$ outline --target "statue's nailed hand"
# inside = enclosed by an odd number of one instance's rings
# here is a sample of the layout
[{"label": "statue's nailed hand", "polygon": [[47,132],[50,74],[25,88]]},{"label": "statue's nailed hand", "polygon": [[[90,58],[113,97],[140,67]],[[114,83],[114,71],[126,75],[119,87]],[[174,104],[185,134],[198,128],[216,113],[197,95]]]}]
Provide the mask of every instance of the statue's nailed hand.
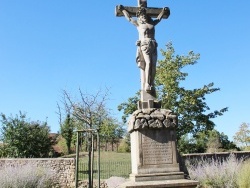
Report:
[{"label": "statue's nailed hand", "polygon": [[168,7],[164,7],[163,10],[164,12],[168,10]]},{"label": "statue's nailed hand", "polygon": [[121,11],[124,10],[124,6],[122,5],[118,5],[118,9]]},{"label": "statue's nailed hand", "polygon": [[141,41],[139,40],[136,41],[136,46],[140,46],[141,45]]}]

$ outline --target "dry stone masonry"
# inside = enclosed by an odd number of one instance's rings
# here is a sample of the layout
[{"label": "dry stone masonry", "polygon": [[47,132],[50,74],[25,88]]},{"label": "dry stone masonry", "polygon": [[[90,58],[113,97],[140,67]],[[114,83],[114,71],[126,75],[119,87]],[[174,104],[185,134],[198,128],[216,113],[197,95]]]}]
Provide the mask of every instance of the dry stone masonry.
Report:
[{"label": "dry stone masonry", "polygon": [[130,133],[134,131],[134,130],[138,130],[148,128],[167,129],[175,129],[177,125],[177,119],[176,115],[172,114],[172,111],[164,109],[149,108],[147,109],[136,110],[131,116],[128,123],[128,130]]}]

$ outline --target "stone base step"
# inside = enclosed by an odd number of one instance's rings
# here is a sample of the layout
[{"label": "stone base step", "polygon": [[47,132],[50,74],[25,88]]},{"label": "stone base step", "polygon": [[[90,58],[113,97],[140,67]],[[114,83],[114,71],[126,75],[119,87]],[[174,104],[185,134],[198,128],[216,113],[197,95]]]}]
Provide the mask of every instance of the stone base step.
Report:
[{"label": "stone base step", "polygon": [[191,180],[183,179],[179,179],[177,180],[171,180],[157,181],[153,181],[135,182],[130,180],[126,182],[119,186],[119,188],[193,188],[197,187],[198,183],[199,182]]}]

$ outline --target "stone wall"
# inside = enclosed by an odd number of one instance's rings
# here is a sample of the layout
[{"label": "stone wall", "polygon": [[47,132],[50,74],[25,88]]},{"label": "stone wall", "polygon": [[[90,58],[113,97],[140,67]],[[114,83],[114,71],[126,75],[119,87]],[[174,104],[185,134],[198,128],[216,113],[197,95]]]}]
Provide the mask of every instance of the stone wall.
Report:
[{"label": "stone wall", "polygon": [[56,187],[64,188],[68,187],[66,188],[74,187],[75,169],[75,159],[71,158],[34,158],[30,159],[24,158],[26,159],[0,159],[0,169],[10,166],[13,167],[28,165],[39,167],[44,167],[42,168],[50,169],[55,175],[55,179],[58,184]]},{"label": "stone wall", "polygon": [[[59,184],[55,187],[64,188],[69,188],[74,187],[75,173],[75,159],[73,158],[35,158],[30,159],[0,159],[0,169],[10,166],[13,167],[28,165],[39,167],[42,167],[50,169],[56,174],[55,178],[58,183]],[[235,155],[237,159],[242,159],[240,158],[249,159],[250,157],[250,151],[248,152],[242,151],[240,152],[231,152],[213,153],[209,153],[189,154],[185,154],[181,156],[180,161],[181,171],[184,171],[186,175],[187,174],[187,170],[185,169],[185,165],[184,165],[186,160],[194,161],[202,159],[209,159],[222,160],[228,157],[231,153]],[[105,187],[107,186],[103,186],[101,187]]]},{"label": "stone wall", "polygon": [[241,158],[245,159],[249,159],[250,157],[250,151],[235,151],[233,152],[225,152],[209,153],[200,153],[194,154],[196,153],[192,154],[183,154],[182,157],[183,160],[192,160],[196,159],[194,160],[207,159],[220,159],[222,160],[227,158],[230,154],[234,154],[235,155],[237,159],[241,159]]}]

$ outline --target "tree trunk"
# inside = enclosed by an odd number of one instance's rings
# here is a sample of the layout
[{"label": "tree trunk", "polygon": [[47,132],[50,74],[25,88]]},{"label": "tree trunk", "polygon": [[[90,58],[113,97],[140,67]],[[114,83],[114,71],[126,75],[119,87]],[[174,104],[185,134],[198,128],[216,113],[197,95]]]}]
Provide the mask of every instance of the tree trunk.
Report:
[{"label": "tree trunk", "polygon": [[114,151],[114,146],[113,148],[114,142],[113,138],[111,142],[112,147],[112,151]]},{"label": "tree trunk", "polygon": [[70,153],[71,149],[70,145],[71,147],[71,143],[67,143],[67,151],[69,155]]},{"label": "tree trunk", "polygon": [[95,143],[95,151],[97,151],[98,145],[97,137],[96,136]]},{"label": "tree trunk", "polygon": [[108,141],[106,139],[105,144],[105,151],[107,151],[107,147]]}]

